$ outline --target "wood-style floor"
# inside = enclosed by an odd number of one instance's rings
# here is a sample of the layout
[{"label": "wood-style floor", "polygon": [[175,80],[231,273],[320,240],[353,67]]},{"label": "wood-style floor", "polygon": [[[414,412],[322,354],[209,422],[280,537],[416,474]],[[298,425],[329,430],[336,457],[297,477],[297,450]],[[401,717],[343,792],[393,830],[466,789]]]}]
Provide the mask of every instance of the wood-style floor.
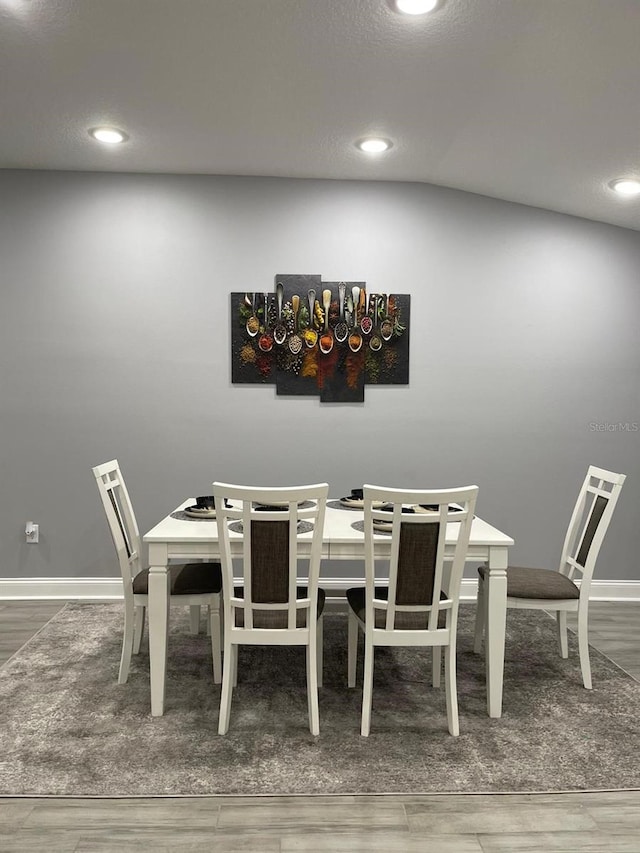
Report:
[{"label": "wood-style floor", "polygon": [[[38,851],[49,853],[126,853],[130,851],[170,851],[185,853],[361,853],[544,853],[640,853],[640,791],[588,794],[526,795],[408,795],[323,797],[106,799],[0,798],[0,852],[7,853]],[[592,604],[590,641],[640,681],[640,603],[594,603]],[[0,661],[1,665],[58,610],[61,605],[46,603],[0,602]],[[639,751],[640,744],[629,744],[629,749]]]}]

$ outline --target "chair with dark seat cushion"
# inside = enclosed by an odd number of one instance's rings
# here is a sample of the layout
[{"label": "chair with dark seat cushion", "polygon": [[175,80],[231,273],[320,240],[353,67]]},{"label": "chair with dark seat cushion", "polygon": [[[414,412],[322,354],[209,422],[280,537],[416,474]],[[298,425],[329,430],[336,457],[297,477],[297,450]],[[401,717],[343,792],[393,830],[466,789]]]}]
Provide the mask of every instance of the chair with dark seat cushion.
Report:
[{"label": "chair with dark seat cushion", "polygon": [[[362,624],[366,621],[366,588],[360,587],[347,589],[346,594],[347,602],[353,613]],[[419,629],[424,627],[424,617],[422,613],[396,611],[395,628]],[[375,627],[383,630],[386,626],[386,612],[382,609],[375,609]],[[374,599],[381,601],[388,601],[389,588],[377,586],[374,589]],[[445,612],[441,611],[439,616],[438,627],[444,628],[446,623]],[[445,601],[447,597],[445,593],[441,591],[441,601]]]},{"label": "chair with dark seat cushion", "polygon": [[[263,611],[254,613],[254,627],[273,628],[287,628],[287,614],[282,611]],[[317,595],[317,605],[316,612],[318,621],[322,618],[326,601],[326,595],[325,590],[319,587]],[[296,616],[296,628],[305,627],[306,617],[305,611],[299,609]],[[296,590],[296,599],[304,599],[308,597],[308,587],[298,586]],[[236,625],[244,628],[244,611],[238,607],[236,611]],[[235,587],[234,593],[237,598],[244,599],[244,587]],[[318,673],[318,682],[321,687],[320,667]],[[320,654],[318,659],[320,663],[322,658]]]},{"label": "chair with dark seat cushion", "polygon": [[[141,545],[138,527],[129,495],[117,459],[92,468],[94,473],[118,558],[123,584],[125,611],[124,635],[118,681],[123,683],[127,682],[132,654],[137,654],[140,649],[148,600],[148,568],[141,568]],[[180,604],[191,607],[191,628],[197,632],[201,606],[207,606],[212,647],[214,683],[221,683],[222,677],[220,606],[221,602],[222,579],[220,563],[201,562],[169,565],[170,591],[170,605]]]},{"label": "chair with dark seat cushion", "polygon": [[[456,640],[460,587],[478,490],[476,486],[445,490],[404,490],[364,485],[365,586],[347,589],[347,601],[349,606],[348,685],[355,688],[358,635],[361,630],[364,635],[364,677],[361,722],[361,736],[369,736],[372,704],[374,651],[376,646],[420,646],[433,648],[433,684],[439,686],[441,651],[445,649],[445,672],[447,719],[450,733],[455,736],[459,731],[456,679]],[[388,585],[383,585],[376,575],[383,561],[388,561]],[[449,526],[449,534],[457,527],[457,540],[444,550]],[[429,508],[425,512],[407,511],[415,508]]]},{"label": "chair with dark seat cushion", "polygon": [[[579,493],[567,531],[558,570],[512,566],[507,567],[507,607],[513,608],[555,611],[557,620],[559,648],[562,658],[568,658],[567,621],[566,612],[577,612],[579,653],[584,687],[588,689],[592,687],[588,640],[588,607],[591,582],[597,558],[626,476],[590,466]],[[486,567],[482,565],[479,569],[479,579],[475,637],[475,652],[481,653],[486,614],[487,598],[484,587]]]},{"label": "chair with dark seat cushion", "polygon": [[[222,735],[228,732],[233,687],[237,680],[238,645],[300,645],[306,647],[307,695],[310,732],[319,735],[318,685],[322,683],[322,616],[326,594],[318,587],[325,511],[328,489],[327,484],[278,488],[266,488],[234,485],[216,482],[213,487],[217,510],[217,522],[221,556],[224,596],[224,647],[225,663],[222,686],[218,732]],[[235,585],[231,543],[231,537],[242,542],[241,570],[243,586]],[[308,561],[308,577],[301,573],[301,564]]]}]

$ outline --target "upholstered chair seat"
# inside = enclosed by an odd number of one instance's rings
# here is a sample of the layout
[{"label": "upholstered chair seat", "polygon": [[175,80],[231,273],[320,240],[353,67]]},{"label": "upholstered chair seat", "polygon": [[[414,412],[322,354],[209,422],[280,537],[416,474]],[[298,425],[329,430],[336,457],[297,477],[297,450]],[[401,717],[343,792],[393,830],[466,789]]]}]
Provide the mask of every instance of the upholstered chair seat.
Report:
[{"label": "upholstered chair seat", "polygon": [[[396,611],[395,616],[395,629],[427,630],[428,612],[424,611],[416,613]],[[346,591],[347,602],[354,614],[362,623],[366,624],[366,589],[362,587],[351,588]],[[384,610],[374,609],[375,628],[380,629],[386,628],[386,614]],[[375,586],[374,597],[378,600],[388,601],[388,587]],[[440,612],[438,620],[438,628],[445,628],[445,612]],[[446,595],[441,591],[440,599],[445,601]]]},{"label": "upholstered chair seat", "polygon": [[[507,569],[507,596],[514,598],[547,600],[566,599],[578,599],[580,594],[579,587],[568,577],[556,571],[543,568],[533,568],[510,566]],[[478,570],[480,576],[484,581],[487,566],[482,565]]]},{"label": "upholstered chair seat", "polygon": [[[255,628],[288,628],[287,613],[280,610],[255,610],[253,617],[253,623]],[[316,614],[316,618],[320,619],[324,610],[326,599],[326,591],[319,587]],[[306,628],[306,611],[300,609],[296,615],[296,628]],[[236,608],[236,627],[244,627],[244,610]],[[301,599],[308,597],[308,587],[298,586],[296,590],[296,598]],[[235,587],[234,592],[236,598],[244,599],[244,587]]]},{"label": "upholstered chair seat", "polygon": [[[168,571],[170,582],[170,595],[174,596],[183,595],[202,595],[215,593],[219,594],[222,589],[222,577],[220,563],[202,562],[201,563],[169,564]],[[145,568],[138,573],[133,580],[133,594],[148,595],[149,568]]]}]

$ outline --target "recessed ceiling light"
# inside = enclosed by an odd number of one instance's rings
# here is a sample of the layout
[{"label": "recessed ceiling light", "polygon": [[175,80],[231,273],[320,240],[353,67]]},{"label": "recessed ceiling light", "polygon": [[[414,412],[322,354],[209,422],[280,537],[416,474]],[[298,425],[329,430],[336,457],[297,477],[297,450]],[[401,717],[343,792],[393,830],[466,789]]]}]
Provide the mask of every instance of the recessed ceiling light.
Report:
[{"label": "recessed ceiling light", "polygon": [[404,14],[413,15],[418,15],[425,14],[434,10],[438,4],[440,0],[395,0],[395,6],[398,11]]},{"label": "recessed ceiling light", "polygon": [[362,151],[368,153],[381,153],[386,151],[392,147],[392,143],[390,140],[382,138],[375,138],[365,138],[356,142],[356,146]]},{"label": "recessed ceiling light", "polygon": [[98,141],[109,144],[118,144],[126,141],[128,138],[127,134],[122,131],[115,128],[107,127],[97,127],[89,130],[89,134]]},{"label": "recessed ceiling light", "polygon": [[620,196],[629,197],[640,195],[640,180],[634,179],[617,179],[610,182],[609,186]]}]

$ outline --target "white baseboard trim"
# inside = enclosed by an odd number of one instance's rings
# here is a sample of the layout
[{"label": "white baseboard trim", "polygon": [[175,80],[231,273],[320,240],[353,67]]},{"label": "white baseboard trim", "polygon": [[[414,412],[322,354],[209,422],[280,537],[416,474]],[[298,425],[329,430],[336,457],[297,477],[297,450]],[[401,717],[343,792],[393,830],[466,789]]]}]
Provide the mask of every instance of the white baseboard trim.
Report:
[{"label": "white baseboard trim", "polygon": [[[0,600],[74,600],[90,602],[116,601],[122,599],[122,581],[117,578],[0,578]],[[640,601],[640,581],[617,580],[593,580],[591,600],[616,601]],[[327,592],[328,601],[338,603],[344,600],[344,592],[350,587],[363,585],[363,578],[341,578],[323,577],[320,584]],[[462,582],[461,599],[466,600],[476,600],[477,582],[472,578],[464,578]]]},{"label": "white baseboard trim", "polygon": [[122,578],[35,578],[0,578],[0,600],[77,600],[101,602],[123,600]]}]

